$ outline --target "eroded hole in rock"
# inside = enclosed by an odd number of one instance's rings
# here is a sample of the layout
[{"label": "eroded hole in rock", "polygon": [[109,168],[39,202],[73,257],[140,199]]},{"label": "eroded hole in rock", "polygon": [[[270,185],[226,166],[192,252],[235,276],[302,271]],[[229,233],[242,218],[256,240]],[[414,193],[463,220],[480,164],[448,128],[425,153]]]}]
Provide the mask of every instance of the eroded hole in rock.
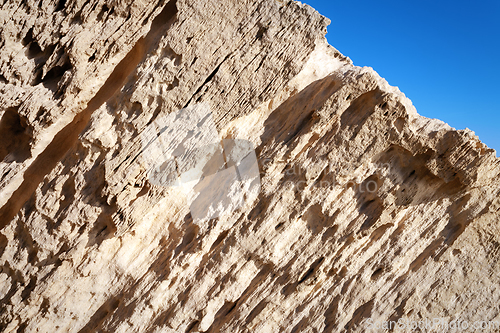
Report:
[{"label": "eroded hole in rock", "polygon": [[21,323],[19,326],[18,330],[16,331],[19,333],[25,333],[26,329],[28,326],[28,324],[26,323]]},{"label": "eroded hole in rock", "polygon": [[171,82],[173,83],[168,84],[167,89],[168,90],[173,90],[174,88],[179,86],[179,80],[175,77],[173,81]]},{"label": "eroded hole in rock", "polygon": [[66,0],[59,0],[54,10],[54,12],[56,12],[60,11],[64,9],[66,4]]},{"label": "eroded hole in rock", "polygon": [[193,331],[199,323],[199,320],[196,320],[194,321],[186,328],[185,333],[188,333]]},{"label": "eroded hole in rock", "polygon": [[117,230],[117,227],[111,215],[107,212],[102,212],[98,218],[89,234],[89,239],[86,247],[90,247],[96,244],[99,246],[103,241],[112,238],[115,234]]},{"label": "eroded hole in rock", "polygon": [[28,58],[34,58],[38,56],[43,53],[42,49],[36,41],[34,41],[30,43],[27,54]]},{"label": "eroded hole in rock", "polygon": [[334,225],[325,230],[325,231],[322,236],[322,241],[325,242],[329,240],[334,237],[339,227],[337,226],[339,225]]},{"label": "eroded hole in rock", "polygon": [[33,28],[30,28],[21,42],[25,48],[25,54],[27,58],[34,61],[35,65],[32,76],[32,80],[31,84],[34,86],[40,84],[43,80],[43,67],[54,51],[56,45],[52,45],[46,46],[43,50],[33,35]]},{"label": "eroded hole in rock", "polygon": [[229,230],[225,230],[220,234],[216,240],[212,245],[210,251],[211,251],[217,247],[217,246],[223,242],[223,241],[227,236],[229,232]]},{"label": "eroded hole in rock", "polygon": [[307,210],[303,215],[303,219],[306,221],[308,229],[314,234],[320,233],[327,225],[327,217],[323,214],[321,204],[315,204],[310,207]]},{"label": "eroded hole in rock", "polygon": [[31,28],[27,33],[25,37],[23,38],[22,43],[27,49],[26,56],[30,59],[32,59],[38,57],[43,54],[43,52],[40,46],[33,36],[33,28]]},{"label": "eroded hole in rock", "polygon": [[[403,148],[398,146],[391,146],[385,153],[384,157],[377,162],[387,165],[389,173],[386,177],[387,182],[393,183],[392,192],[396,199],[395,203],[399,206],[409,206],[431,201],[434,197],[438,197],[445,192],[449,193],[458,189],[453,181],[448,184],[442,179],[431,173],[427,166],[427,164],[433,153],[429,151],[415,155]],[[430,192],[429,189],[435,189]]]},{"label": "eroded hole in rock", "polygon": [[181,64],[182,60],[182,55],[177,54],[171,47],[167,46],[162,51],[162,57],[167,57],[167,58],[172,60],[175,66],[179,66]]},{"label": "eroded hole in rock", "polygon": [[26,120],[17,113],[17,108],[8,108],[4,113],[0,121],[0,160],[4,160],[9,155],[7,162],[11,162],[14,161],[20,163],[31,157],[31,150],[30,143],[32,139]]},{"label": "eroded hole in rock", "polygon": [[0,234],[0,257],[2,256],[8,244],[8,239],[2,234]]},{"label": "eroded hole in rock", "polygon": [[137,102],[133,102],[130,108],[127,109],[127,118],[130,119],[134,119],[138,116],[143,112],[143,108],[141,103]]},{"label": "eroded hole in rock", "polygon": [[380,198],[376,197],[376,198],[370,200],[362,203],[359,208],[359,212],[365,216],[365,220],[361,226],[359,232],[362,233],[370,229],[377,222],[381,215],[383,211],[383,204]]},{"label": "eroded hole in rock", "polygon": [[111,14],[109,7],[105,4],[104,4],[101,9],[101,10],[97,16],[97,20],[100,21],[102,21],[105,15],[108,14],[109,17],[110,12]]},{"label": "eroded hole in rock", "polygon": [[45,88],[49,89],[54,92],[56,98],[60,98],[64,92],[64,87],[61,87],[60,82],[65,72],[72,69],[72,66],[68,58],[67,58],[63,65],[54,66],[51,70],[48,71],[41,81]]},{"label": "eroded hole in rock", "polygon": [[23,39],[22,40],[22,45],[24,46],[28,46],[32,41],[33,43],[33,28],[30,28]]},{"label": "eroded hole in rock", "polygon": [[51,117],[50,111],[46,109],[46,108],[42,106],[37,113],[36,117],[36,121],[40,124],[45,128],[51,125],[52,125],[53,121]]},{"label": "eroded hole in rock", "polygon": [[198,232],[198,227],[195,225],[192,226],[186,230],[185,236],[183,240],[183,245],[187,245],[191,244],[196,237]]},{"label": "eroded hole in rock", "polygon": [[405,122],[404,118],[400,117],[399,117],[395,120],[394,125],[395,127],[400,134],[404,128]]},{"label": "eroded hole in rock", "polygon": [[29,283],[24,289],[21,294],[21,298],[24,303],[29,297],[32,292],[35,288],[36,287],[37,279],[36,277],[35,277],[31,279]]},{"label": "eroded hole in rock", "polygon": [[381,267],[377,269],[372,273],[371,278],[373,280],[374,280],[378,279],[383,272],[385,270]]},{"label": "eroded hole in rock", "polygon": [[257,40],[262,40],[263,37],[267,30],[267,27],[263,26],[261,26],[257,32],[256,37]]},{"label": "eroded hole in rock", "polygon": [[81,13],[82,11],[80,10],[72,17],[70,21],[70,25],[78,25],[82,24],[83,20],[82,21]]},{"label": "eroded hole in rock", "polygon": [[312,263],[310,267],[298,282],[298,284],[300,284],[304,282],[310,278],[314,276],[314,275],[321,265],[324,259],[324,257],[321,257],[318,259],[313,263]]}]

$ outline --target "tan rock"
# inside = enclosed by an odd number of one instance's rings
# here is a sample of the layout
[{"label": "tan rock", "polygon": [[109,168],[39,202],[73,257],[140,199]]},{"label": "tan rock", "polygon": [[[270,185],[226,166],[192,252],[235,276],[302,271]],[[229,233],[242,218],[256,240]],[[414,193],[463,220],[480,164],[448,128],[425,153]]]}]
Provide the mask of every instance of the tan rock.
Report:
[{"label": "tan rock", "polygon": [[[500,329],[499,302],[499,159],[469,130],[457,131],[440,121],[419,116],[409,100],[371,69],[357,67],[324,40],[328,20],[306,5],[291,1],[96,1],[7,2],[1,8],[0,89],[0,263],[0,326],[4,332],[361,332],[385,321],[437,321],[448,324],[457,319],[472,325],[481,320]],[[155,168],[160,173],[168,169],[180,183],[154,182],[151,171]],[[254,165],[244,142],[251,142],[259,165],[260,179],[250,176]],[[201,145],[201,137],[222,140],[219,146]],[[205,118],[193,113],[202,104],[210,111]],[[214,218],[192,218],[202,211]],[[447,326],[424,331],[454,331]],[[410,329],[397,327],[394,331],[404,332]],[[167,146],[173,137],[177,146]]]}]

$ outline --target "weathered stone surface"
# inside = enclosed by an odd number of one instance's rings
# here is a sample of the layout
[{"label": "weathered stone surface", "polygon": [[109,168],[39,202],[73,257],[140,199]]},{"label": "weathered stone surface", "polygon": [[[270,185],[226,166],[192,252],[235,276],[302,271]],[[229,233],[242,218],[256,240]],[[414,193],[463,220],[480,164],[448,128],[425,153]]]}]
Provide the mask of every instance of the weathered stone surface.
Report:
[{"label": "weathered stone surface", "polygon": [[[368,323],[399,319],[494,320],[500,323],[499,202],[500,167],[494,151],[485,146],[470,130],[456,131],[440,121],[419,116],[409,100],[369,68],[356,67],[324,40],[328,20],[306,5],[291,1],[140,1],[59,1],[55,4],[48,1],[5,1],[0,12],[0,175],[0,308],[0,326],[4,332],[317,332],[366,331]],[[248,198],[243,207],[210,220],[193,220],[185,193],[178,187],[161,186],[151,181],[142,151],[141,133],[167,115],[199,104],[209,105],[220,139],[248,140],[255,147],[261,178],[258,196]]]}]

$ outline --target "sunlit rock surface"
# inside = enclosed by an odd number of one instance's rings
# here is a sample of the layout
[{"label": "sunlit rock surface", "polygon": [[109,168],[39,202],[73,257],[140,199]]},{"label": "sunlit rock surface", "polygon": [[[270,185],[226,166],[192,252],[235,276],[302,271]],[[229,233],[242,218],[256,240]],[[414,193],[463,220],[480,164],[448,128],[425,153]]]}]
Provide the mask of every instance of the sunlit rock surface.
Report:
[{"label": "sunlit rock surface", "polygon": [[[206,1],[192,0],[148,1],[101,0],[11,1],[2,4],[0,14],[0,328],[5,332],[277,332],[363,332],[384,321],[461,320],[471,324],[479,320],[500,322],[500,294],[499,159],[469,130],[457,131],[440,121],[421,117],[406,97],[369,68],[358,68],[325,41],[327,20],[310,7],[295,1]],[[188,130],[183,126],[159,126],[172,113],[195,109],[201,105],[210,110],[204,119]],[[152,156],[144,134],[164,135],[167,144]],[[154,177],[168,169],[173,182]],[[200,144],[201,137],[210,137],[214,146]],[[177,138],[175,149],[168,145],[170,136]]]}]

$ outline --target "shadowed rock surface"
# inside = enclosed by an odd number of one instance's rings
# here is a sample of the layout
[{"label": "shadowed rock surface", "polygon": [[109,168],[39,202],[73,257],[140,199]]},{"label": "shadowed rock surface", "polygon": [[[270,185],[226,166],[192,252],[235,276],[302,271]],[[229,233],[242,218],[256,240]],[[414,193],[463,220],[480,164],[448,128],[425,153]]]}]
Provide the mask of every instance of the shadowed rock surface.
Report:
[{"label": "shadowed rock surface", "polygon": [[[500,328],[500,198],[500,164],[494,153],[469,130],[456,130],[440,121],[419,116],[409,100],[370,68],[358,68],[325,41],[327,20],[309,6],[293,1],[175,0],[146,1],[104,0],[4,1],[0,8],[0,330],[8,332],[365,332],[369,322],[434,320],[496,321]],[[221,142],[252,142],[260,171],[260,192],[246,197],[245,205],[213,219],[194,220],[183,188],[161,186],[149,180],[140,134],[168,114],[203,104],[209,106]]]}]

